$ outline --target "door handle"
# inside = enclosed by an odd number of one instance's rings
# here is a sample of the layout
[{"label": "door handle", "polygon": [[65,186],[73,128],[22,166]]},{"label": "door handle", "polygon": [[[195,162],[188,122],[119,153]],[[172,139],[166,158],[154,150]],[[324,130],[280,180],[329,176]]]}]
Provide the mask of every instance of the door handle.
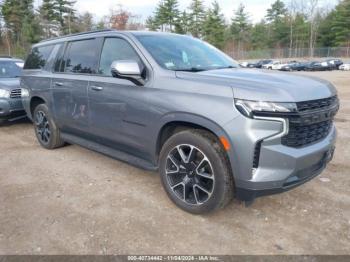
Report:
[{"label": "door handle", "polygon": [[102,91],[103,89],[103,87],[97,86],[91,86],[91,89],[95,91]]},{"label": "door handle", "polygon": [[63,86],[63,83],[59,82],[58,82],[53,83],[57,86]]}]

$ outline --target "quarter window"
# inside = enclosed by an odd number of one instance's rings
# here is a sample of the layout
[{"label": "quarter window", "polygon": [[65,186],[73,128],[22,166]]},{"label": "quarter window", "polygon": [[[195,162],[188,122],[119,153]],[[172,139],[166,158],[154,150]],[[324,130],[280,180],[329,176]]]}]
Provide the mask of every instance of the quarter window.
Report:
[{"label": "quarter window", "polygon": [[130,44],[126,40],[119,38],[106,38],[104,44],[101,56],[99,71],[100,74],[108,76],[111,76],[111,65],[113,61],[120,60],[132,60],[138,62],[141,67],[142,65],[141,60],[136,52]]},{"label": "quarter window", "polygon": [[63,62],[64,72],[76,73],[91,74],[96,74],[96,71],[98,59],[98,47],[97,49],[98,44],[95,39],[91,39],[87,40],[83,40],[71,42],[68,45],[64,61]]},{"label": "quarter window", "polygon": [[28,56],[26,62],[24,66],[24,69],[40,69],[44,68],[50,55],[52,51],[54,46],[53,45],[49,45],[49,46],[36,47],[32,49],[31,53]]}]

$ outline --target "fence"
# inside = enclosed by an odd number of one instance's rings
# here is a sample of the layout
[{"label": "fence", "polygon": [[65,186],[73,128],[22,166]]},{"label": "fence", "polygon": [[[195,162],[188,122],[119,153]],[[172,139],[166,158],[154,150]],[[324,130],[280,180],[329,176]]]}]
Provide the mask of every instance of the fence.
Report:
[{"label": "fence", "polygon": [[328,57],[337,57],[350,58],[350,47],[325,47],[321,48],[313,48],[313,56],[310,48],[297,48],[289,49],[291,48],[275,49],[258,50],[244,51],[234,51],[226,50],[226,53],[232,57],[239,60],[246,59],[262,59],[271,58],[275,59],[290,58],[304,58],[317,57],[321,58]]},{"label": "fence", "polygon": [[23,48],[14,47],[9,50],[9,49],[3,46],[0,46],[0,56],[9,56],[18,58],[22,58],[22,59],[26,57],[26,55],[27,51]]}]

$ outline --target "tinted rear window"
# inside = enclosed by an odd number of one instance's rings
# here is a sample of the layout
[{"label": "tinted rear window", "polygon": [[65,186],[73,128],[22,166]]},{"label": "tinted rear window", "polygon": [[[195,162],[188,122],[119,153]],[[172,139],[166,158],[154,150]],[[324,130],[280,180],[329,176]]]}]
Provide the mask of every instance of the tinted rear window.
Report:
[{"label": "tinted rear window", "polygon": [[26,62],[24,66],[24,69],[40,69],[44,68],[50,55],[52,51],[54,46],[52,45],[48,45],[50,46],[37,47],[33,48],[31,52],[28,56]]},{"label": "tinted rear window", "polygon": [[98,71],[96,70],[98,62],[98,47],[97,49],[98,44],[95,39],[90,39],[88,40],[84,40],[76,41],[68,43],[67,49],[66,50],[66,54],[63,62],[64,72],[75,73],[79,73],[94,74]]}]

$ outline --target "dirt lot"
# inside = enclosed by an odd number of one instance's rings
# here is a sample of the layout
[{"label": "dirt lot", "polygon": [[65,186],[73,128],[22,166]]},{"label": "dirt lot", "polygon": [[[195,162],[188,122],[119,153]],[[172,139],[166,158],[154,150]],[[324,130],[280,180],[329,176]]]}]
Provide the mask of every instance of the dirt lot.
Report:
[{"label": "dirt lot", "polygon": [[41,148],[36,141],[31,124],[26,122],[0,128],[0,254],[213,254],[350,254],[350,76],[350,72],[305,73],[305,74],[322,77],[333,82],[337,87],[341,101],[341,112],[337,115],[338,141],[335,158],[323,174],[306,184],[287,193],[258,199],[248,208],[235,201],[224,210],[205,216],[196,216],[185,213],[172,204],[163,190],[157,174],[141,170],[99,154],[76,146],[69,146],[53,151],[48,151]]}]

